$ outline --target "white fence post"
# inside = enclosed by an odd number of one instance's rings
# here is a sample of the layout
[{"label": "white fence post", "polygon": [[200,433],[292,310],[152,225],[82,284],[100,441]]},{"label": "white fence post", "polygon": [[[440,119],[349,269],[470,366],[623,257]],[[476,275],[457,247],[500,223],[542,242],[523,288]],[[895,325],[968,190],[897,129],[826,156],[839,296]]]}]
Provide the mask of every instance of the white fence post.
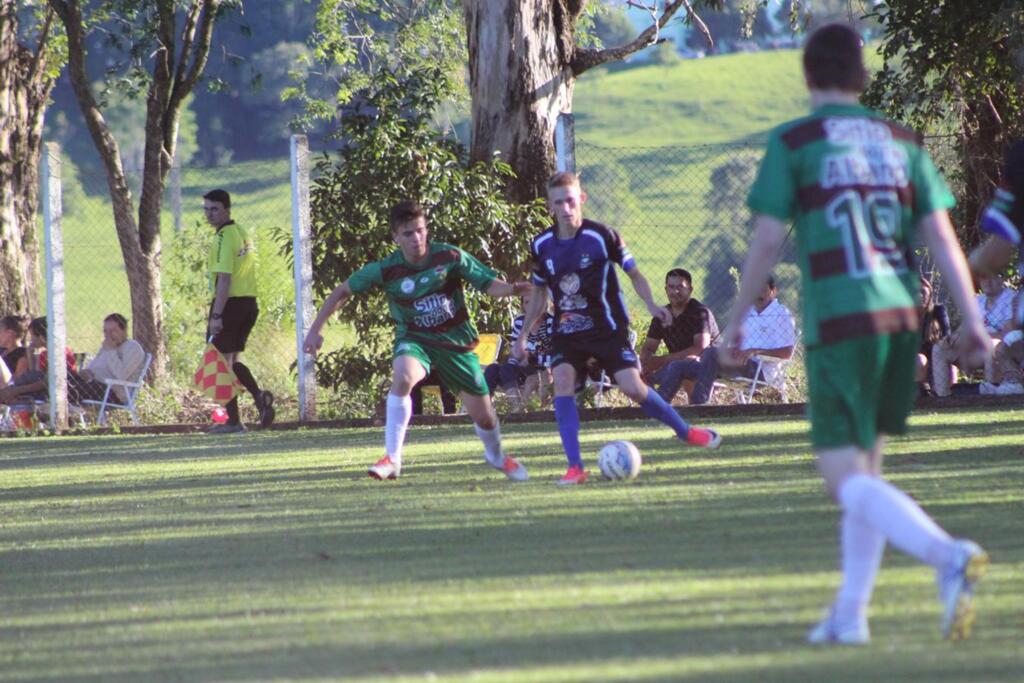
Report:
[{"label": "white fence post", "polygon": [[45,274],[47,285],[47,369],[50,410],[50,426],[55,432],[67,429],[67,369],[65,361],[66,335],[65,302],[64,255],[61,222],[62,214],[61,191],[61,167],[60,148],[57,143],[45,143],[43,157],[43,207],[45,262]]},{"label": "white fence post", "polygon": [[560,172],[566,171],[576,172],[575,136],[574,129],[574,115],[570,113],[560,113],[556,122],[555,139],[556,163],[556,170]]},{"label": "white fence post", "polygon": [[310,168],[308,141],[305,135],[292,135],[290,141],[290,154],[293,240],[293,270],[294,278],[297,362],[297,392],[299,408],[299,422],[316,420],[316,379],[315,364],[310,356],[303,351],[304,338],[314,319],[316,311],[312,299],[312,272],[310,234],[309,172]]}]

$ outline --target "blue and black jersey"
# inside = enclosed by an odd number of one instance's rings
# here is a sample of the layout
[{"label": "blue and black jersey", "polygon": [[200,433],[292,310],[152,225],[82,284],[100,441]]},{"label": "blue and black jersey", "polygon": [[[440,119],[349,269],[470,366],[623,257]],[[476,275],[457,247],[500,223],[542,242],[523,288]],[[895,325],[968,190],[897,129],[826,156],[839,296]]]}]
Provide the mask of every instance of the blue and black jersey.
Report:
[{"label": "blue and black jersey", "polygon": [[532,243],[533,271],[532,280],[535,285],[548,287],[554,303],[554,332],[555,336],[576,335],[587,337],[602,337],[614,334],[625,334],[629,327],[629,316],[614,267],[616,263],[627,273],[636,267],[634,259],[620,236],[615,230],[593,221],[585,219],[573,238],[560,240],[557,236],[557,226],[553,226],[536,237]]}]

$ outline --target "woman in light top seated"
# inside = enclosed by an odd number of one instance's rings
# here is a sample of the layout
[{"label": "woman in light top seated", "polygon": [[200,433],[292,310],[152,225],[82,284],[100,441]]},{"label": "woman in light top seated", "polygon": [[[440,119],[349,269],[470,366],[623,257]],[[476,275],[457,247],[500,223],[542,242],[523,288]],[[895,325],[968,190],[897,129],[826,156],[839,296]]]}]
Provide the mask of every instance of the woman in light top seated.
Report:
[{"label": "woman in light top seated", "polygon": [[[106,390],[105,379],[136,382],[145,360],[145,352],[138,342],[127,337],[127,319],[119,313],[112,313],[103,320],[103,341],[96,355],[74,379],[69,378],[81,399],[102,400]],[[114,384],[113,392],[119,402],[124,403],[127,399],[124,387]]]}]

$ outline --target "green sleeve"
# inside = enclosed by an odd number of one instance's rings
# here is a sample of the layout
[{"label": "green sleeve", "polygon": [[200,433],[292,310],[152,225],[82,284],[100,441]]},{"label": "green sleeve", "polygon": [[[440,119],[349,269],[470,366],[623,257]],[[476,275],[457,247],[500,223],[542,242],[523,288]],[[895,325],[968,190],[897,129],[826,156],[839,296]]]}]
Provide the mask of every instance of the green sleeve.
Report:
[{"label": "green sleeve", "polygon": [[235,269],[235,258],[241,247],[240,235],[237,230],[226,227],[218,231],[215,236],[213,259],[211,259],[210,268],[210,273],[220,273],[233,274]]},{"label": "green sleeve", "polygon": [[955,207],[955,200],[945,180],[926,151],[920,150],[917,156],[912,175],[912,180],[914,191],[914,215],[918,219],[937,210],[947,210]]},{"label": "green sleeve", "polygon": [[347,281],[351,290],[355,293],[360,293],[365,291],[376,285],[380,285],[383,283],[382,270],[380,262],[373,262],[364,266],[355,272],[351,274]]},{"label": "green sleeve", "polygon": [[768,215],[787,222],[794,217],[796,204],[796,180],[790,165],[790,153],[783,142],[779,131],[773,131],[754,183],[747,198],[747,205],[753,213]]},{"label": "green sleeve", "polygon": [[484,292],[497,277],[497,272],[487,266],[471,255],[461,249],[457,249],[459,253],[460,257],[456,270],[462,278],[468,282],[475,288]]}]

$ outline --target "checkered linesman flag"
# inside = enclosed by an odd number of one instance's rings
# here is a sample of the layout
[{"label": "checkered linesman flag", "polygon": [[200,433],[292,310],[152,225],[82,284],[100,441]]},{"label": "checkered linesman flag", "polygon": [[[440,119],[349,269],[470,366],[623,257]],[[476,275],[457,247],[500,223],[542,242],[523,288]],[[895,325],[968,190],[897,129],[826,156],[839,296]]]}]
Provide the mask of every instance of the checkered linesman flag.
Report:
[{"label": "checkered linesman flag", "polygon": [[222,354],[211,342],[206,348],[202,361],[194,376],[194,383],[197,390],[220,405],[225,405],[242,392],[243,388]]}]

